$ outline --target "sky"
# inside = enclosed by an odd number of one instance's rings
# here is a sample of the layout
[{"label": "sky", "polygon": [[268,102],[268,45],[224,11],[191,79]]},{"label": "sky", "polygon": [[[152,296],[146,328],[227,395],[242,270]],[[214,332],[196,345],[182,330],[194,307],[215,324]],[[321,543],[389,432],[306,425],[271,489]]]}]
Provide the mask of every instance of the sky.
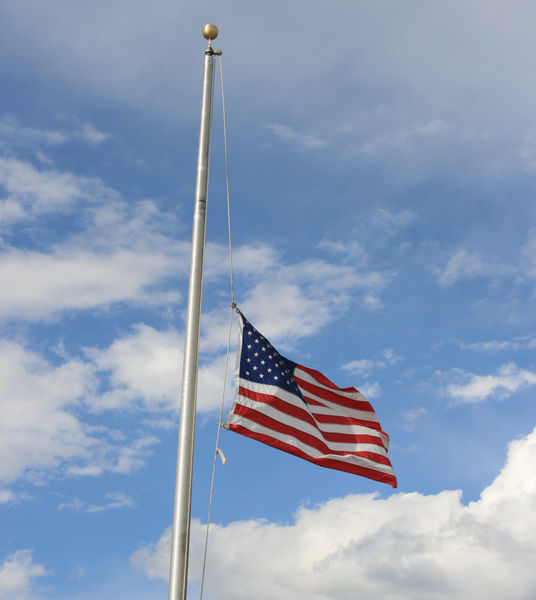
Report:
[{"label": "sky", "polygon": [[390,452],[399,488],[314,465],[225,430],[219,445],[229,463],[217,464],[204,596],[207,600],[480,599],[532,600],[536,593],[536,413],[533,399],[536,386],[536,84],[533,75],[535,5],[529,1],[343,0],[249,2],[104,0],[90,2],[20,0],[0,3],[0,596],[1,600],[144,600],[166,598],[177,444],[182,363],[204,48],[201,28],[210,21],[219,27],[212,141],[192,509],[189,597],[198,597],[213,457],[222,395],[226,413],[232,401],[237,322],[231,332],[230,374],[224,382],[230,294],[220,65],[223,69],[227,116],[235,301],[251,323],[291,360],[319,370],[342,387],[355,386],[371,401],[391,441]]}]

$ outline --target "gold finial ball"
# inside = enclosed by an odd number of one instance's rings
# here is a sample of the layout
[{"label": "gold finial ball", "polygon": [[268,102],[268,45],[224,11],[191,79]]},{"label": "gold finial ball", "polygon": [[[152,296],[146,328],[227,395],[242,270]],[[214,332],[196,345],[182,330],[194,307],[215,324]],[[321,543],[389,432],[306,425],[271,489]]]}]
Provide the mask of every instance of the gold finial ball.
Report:
[{"label": "gold finial ball", "polygon": [[208,40],[214,40],[218,35],[218,29],[215,25],[211,24],[206,24],[202,31],[203,36]]}]

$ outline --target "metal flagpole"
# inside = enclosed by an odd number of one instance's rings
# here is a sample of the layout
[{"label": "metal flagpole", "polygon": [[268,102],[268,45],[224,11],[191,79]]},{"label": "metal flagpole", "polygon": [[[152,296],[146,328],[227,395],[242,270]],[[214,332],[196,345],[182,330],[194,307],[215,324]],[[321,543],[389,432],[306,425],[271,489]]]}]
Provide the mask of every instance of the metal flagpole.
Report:
[{"label": "metal flagpole", "polygon": [[187,314],[186,321],[181,410],[177,462],[168,600],[186,600],[192,486],[194,436],[196,405],[196,397],[202,287],[203,262],[205,241],[206,205],[207,199],[214,68],[214,56],[222,53],[212,49],[211,43],[218,35],[217,26],[208,24],[203,29],[203,36],[209,41],[205,54],[201,115],[193,224],[191,259]]}]

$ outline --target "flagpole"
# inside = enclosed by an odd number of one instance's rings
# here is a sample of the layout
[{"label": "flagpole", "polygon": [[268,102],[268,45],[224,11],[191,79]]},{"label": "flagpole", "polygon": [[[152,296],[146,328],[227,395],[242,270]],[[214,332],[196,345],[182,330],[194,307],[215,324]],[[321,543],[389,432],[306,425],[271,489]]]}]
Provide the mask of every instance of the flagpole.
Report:
[{"label": "flagpole", "polygon": [[181,412],[178,445],[170,569],[168,600],[186,600],[191,507],[196,399],[203,269],[206,221],[206,205],[207,199],[214,70],[214,55],[222,54],[220,50],[212,50],[211,43],[218,35],[217,26],[208,24],[203,29],[203,35],[208,41],[208,46],[205,52],[202,99],[194,212],[187,314],[186,320]]}]

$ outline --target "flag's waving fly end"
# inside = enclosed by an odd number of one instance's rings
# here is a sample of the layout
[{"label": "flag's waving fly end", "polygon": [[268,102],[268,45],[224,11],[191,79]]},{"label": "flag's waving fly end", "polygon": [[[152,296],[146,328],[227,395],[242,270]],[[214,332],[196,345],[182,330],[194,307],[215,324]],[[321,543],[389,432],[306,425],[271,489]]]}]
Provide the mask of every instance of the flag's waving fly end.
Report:
[{"label": "flag's waving fly end", "polygon": [[389,436],[383,432],[373,408],[361,393],[354,388],[339,388],[318,371],[297,364],[284,357],[240,314],[240,336],[235,397],[227,419],[226,428],[292,454],[321,466],[348,472],[397,486],[396,478],[388,456]]}]

